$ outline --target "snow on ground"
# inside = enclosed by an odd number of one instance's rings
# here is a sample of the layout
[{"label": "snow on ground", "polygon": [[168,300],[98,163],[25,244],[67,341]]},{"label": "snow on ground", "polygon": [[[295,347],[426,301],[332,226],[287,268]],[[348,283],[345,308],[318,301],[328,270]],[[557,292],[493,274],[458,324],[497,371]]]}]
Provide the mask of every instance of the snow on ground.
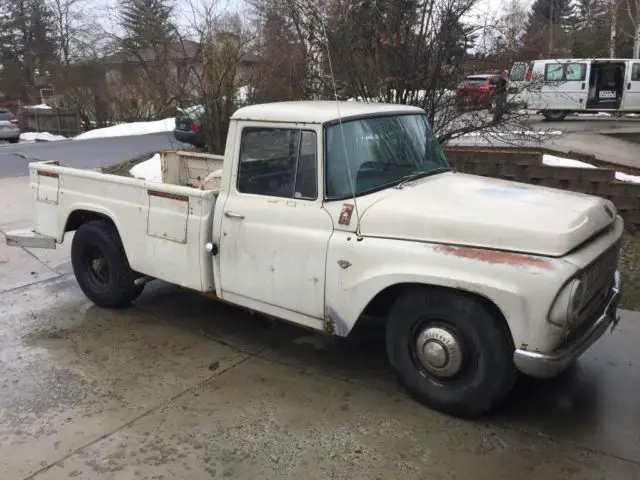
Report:
[{"label": "snow on ground", "polygon": [[136,165],[130,169],[129,173],[134,177],[144,179],[144,180],[162,183],[162,176],[160,155],[157,152],[153,157]]},{"label": "snow on ground", "polygon": [[29,109],[33,109],[48,110],[53,108],[45,104],[39,104],[37,105],[25,106],[22,108]]},{"label": "snow on ground", "polygon": [[108,127],[88,131],[74,137],[74,140],[80,140],[123,136],[140,135],[165,132],[172,132],[175,127],[175,117],[170,117],[162,120],[137,122],[120,124]]},{"label": "snow on ground", "polygon": [[561,135],[564,133],[558,130],[550,131],[530,131],[516,130],[511,132],[505,131],[480,131],[467,133],[461,136],[464,137],[495,137],[526,136],[542,136],[549,135],[554,136]]},{"label": "snow on ground", "polygon": [[[581,161],[559,157],[553,155],[545,154],[543,157],[543,165],[562,167],[583,168],[598,168],[593,165]],[[640,176],[635,176],[623,173],[624,172],[616,172],[615,175],[616,180],[623,182],[640,183]]]},{"label": "snow on ground", "polygon": [[67,138],[60,135],[55,135],[48,132],[25,132],[20,134],[20,141],[52,141],[63,140]]}]

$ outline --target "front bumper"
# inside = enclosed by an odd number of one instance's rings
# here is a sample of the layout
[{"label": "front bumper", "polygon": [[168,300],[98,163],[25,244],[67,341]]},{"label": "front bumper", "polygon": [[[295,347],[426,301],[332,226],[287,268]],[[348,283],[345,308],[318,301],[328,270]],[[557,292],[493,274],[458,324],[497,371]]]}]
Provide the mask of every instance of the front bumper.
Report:
[{"label": "front bumper", "polygon": [[612,332],[620,320],[616,310],[621,296],[622,284],[620,272],[616,272],[614,284],[611,289],[609,297],[601,314],[588,328],[551,353],[542,353],[518,349],[514,353],[514,362],[519,371],[527,375],[538,378],[552,378],[563,371],[580,356],[611,327]]},{"label": "front bumper", "polygon": [[33,248],[56,249],[56,238],[45,236],[28,229],[23,230],[10,231],[6,233],[6,242],[7,246],[13,246],[29,248]]}]

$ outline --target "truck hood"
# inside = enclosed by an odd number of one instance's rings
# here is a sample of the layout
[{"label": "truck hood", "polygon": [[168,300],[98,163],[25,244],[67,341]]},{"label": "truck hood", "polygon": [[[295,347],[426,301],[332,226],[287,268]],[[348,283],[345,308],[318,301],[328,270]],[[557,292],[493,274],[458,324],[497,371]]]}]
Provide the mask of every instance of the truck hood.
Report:
[{"label": "truck hood", "polygon": [[386,190],[387,194],[365,207],[361,215],[360,231],[363,236],[370,236],[480,247],[551,256],[562,256],[615,221],[615,208],[610,201],[598,197],[539,186],[458,173],[448,172],[420,179],[398,188]]}]

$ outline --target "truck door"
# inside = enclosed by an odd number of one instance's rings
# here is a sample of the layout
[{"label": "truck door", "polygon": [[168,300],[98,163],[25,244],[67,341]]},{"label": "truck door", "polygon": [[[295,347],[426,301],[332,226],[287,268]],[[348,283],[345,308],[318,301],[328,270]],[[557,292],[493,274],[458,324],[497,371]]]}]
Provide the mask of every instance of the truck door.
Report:
[{"label": "truck door", "polygon": [[540,92],[542,108],[552,110],[556,109],[563,110],[584,110],[586,107],[588,94],[589,62],[569,62],[559,61],[544,64],[544,77]]},{"label": "truck door", "polygon": [[220,239],[220,279],[222,299],[318,328],[324,312],[325,269],[328,242],[333,230],[333,223],[327,212],[322,209],[322,198],[318,172],[321,129],[306,129],[296,125],[246,126],[237,130],[236,141],[238,145],[239,161],[235,163],[222,213]]},{"label": "truck door", "polygon": [[621,109],[626,112],[640,112],[640,61],[630,61],[627,69],[626,81],[624,86],[622,104]]}]

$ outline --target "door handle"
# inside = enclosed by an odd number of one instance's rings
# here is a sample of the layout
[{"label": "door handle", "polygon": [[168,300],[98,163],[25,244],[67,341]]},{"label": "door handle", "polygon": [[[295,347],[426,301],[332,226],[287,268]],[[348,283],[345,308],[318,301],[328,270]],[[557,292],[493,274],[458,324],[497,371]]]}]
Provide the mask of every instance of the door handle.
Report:
[{"label": "door handle", "polygon": [[239,214],[227,211],[224,213],[225,217],[232,218],[240,219],[241,220],[245,218],[244,215]]},{"label": "door handle", "polygon": [[581,89],[582,88],[583,91],[585,88],[585,82],[583,82],[582,85]]},{"label": "door handle", "polygon": [[630,81],[627,85],[627,86],[628,91],[631,87],[631,83]]}]

